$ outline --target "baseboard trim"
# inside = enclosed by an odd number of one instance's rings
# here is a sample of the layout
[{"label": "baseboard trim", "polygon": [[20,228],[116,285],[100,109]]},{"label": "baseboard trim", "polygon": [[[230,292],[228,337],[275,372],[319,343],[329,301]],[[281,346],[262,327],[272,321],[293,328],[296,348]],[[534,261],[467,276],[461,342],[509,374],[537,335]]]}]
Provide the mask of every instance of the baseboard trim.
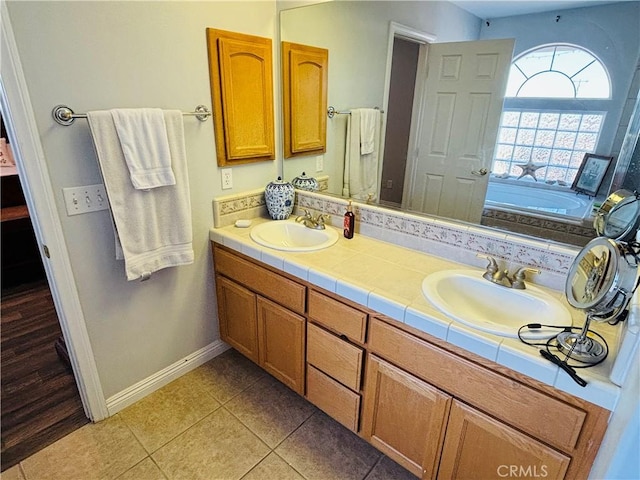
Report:
[{"label": "baseboard trim", "polygon": [[200,366],[230,348],[228,344],[224,343],[222,340],[218,340],[187,356],[126,389],[110,397],[106,400],[108,413],[110,417],[122,410],[188,372]]}]

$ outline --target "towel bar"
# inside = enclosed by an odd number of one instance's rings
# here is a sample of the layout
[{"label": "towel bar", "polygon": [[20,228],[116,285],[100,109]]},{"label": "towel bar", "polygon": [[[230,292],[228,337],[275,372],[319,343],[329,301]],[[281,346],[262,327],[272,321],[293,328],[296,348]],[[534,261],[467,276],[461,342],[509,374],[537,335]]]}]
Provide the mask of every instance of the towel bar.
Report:
[{"label": "towel bar", "polygon": [[[327,110],[327,114],[329,118],[333,118],[334,115],[340,115],[344,114],[349,115],[352,113],[349,111],[340,111],[336,110],[333,106],[329,106]],[[385,110],[382,110],[378,107],[374,107],[375,109],[380,110],[381,114],[383,114]]]},{"label": "towel bar", "polygon": [[[72,109],[64,105],[58,105],[52,109],[52,115],[55,121],[61,125],[66,126],[71,125],[76,118],[87,118],[86,114],[75,114]],[[183,112],[183,116],[194,116],[199,120],[203,122],[207,120],[212,114],[205,105],[198,105],[193,112]]]}]

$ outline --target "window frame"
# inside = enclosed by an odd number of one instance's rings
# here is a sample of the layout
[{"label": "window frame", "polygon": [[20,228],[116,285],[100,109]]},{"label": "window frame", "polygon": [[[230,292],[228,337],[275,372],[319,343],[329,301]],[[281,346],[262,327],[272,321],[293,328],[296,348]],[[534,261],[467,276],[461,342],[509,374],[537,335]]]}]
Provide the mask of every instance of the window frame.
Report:
[{"label": "window frame", "polygon": [[[545,97],[510,97],[505,95],[502,112],[513,110],[558,113],[602,114],[603,118],[598,132],[595,146],[593,150],[585,153],[596,154],[607,119],[607,114],[610,110],[613,99],[613,83],[606,64],[590,50],[579,45],[561,42],[557,43],[539,45],[523,52],[513,59],[511,63],[512,67],[519,60],[535,51],[543,48],[569,46],[585,51],[600,63],[605,73],[609,86],[609,98]],[[505,160],[496,158],[498,147],[503,143],[499,141],[501,131],[503,127],[501,119],[496,140],[496,145],[493,162]],[[576,177],[569,178],[565,176],[567,185],[561,186],[557,182],[550,187],[563,190],[568,190]],[[535,181],[527,182],[527,185],[549,187],[546,183],[546,174],[545,178]],[[509,165],[519,164],[524,165],[528,161],[516,160],[512,158]],[[576,169],[567,165],[566,171]],[[528,162],[537,163],[531,156]],[[550,160],[544,166],[552,166]],[[514,182],[516,178],[511,177]]]}]

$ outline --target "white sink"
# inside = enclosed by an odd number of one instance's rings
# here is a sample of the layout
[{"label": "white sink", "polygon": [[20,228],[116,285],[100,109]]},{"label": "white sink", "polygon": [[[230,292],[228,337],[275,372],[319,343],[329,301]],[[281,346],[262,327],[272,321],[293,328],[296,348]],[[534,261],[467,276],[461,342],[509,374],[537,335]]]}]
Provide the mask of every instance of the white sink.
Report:
[{"label": "white sink", "polygon": [[[517,338],[518,327],[531,323],[558,326],[568,326],[572,324],[571,315],[567,308],[558,300],[536,287],[527,283],[526,290],[518,290],[495,284],[482,277],[483,272],[475,270],[445,270],[427,276],[422,283],[422,294],[439,310],[452,319],[475,329],[501,336]],[[550,338],[561,331],[547,328],[538,330],[523,329],[523,338],[536,339]]]},{"label": "white sink", "polygon": [[254,226],[249,234],[252,240],[261,245],[278,250],[294,252],[306,252],[320,250],[331,246],[337,242],[338,238],[337,230],[330,227],[320,230],[313,229],[305,226],[292,220],[274,220]]}]

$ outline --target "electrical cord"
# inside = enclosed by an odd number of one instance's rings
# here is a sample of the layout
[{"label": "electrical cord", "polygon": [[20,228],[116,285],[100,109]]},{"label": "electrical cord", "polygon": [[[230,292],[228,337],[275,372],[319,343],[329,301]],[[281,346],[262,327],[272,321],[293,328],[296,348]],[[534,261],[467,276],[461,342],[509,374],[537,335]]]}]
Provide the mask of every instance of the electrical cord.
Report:
[{"label": "electrical cord", "polygon": [[602,359],[595,363],[580,365],[569,365],[569,360],[577,343],[572,344],[570,350],[564,354],[565,358],[561,359],[550,350],[553,348],[561,350],[553,343],[557,336],[552,337],[543,343],[538,343],[527,341],[522,337],[522,333],[525,328],[532,330],[547,328],[558,329],[569,333],[583,330],[579,327],[547,325],[536,323],[531,323],[521,326],[518,330],[517,334],[520,341],[528,345],[536,347],[545,347],[539,350],[540,355],[547,360],[555,364],[563,370],[579,385],[583,387],[587,385],[586,381],[578,375],[575,369],[582,368],[587,368],[602,363],[608,355],[609,351],[608,345],[605,339],[599,333],[592,331],[588,331],[598,337],[602,342],[605,349],[605,353]]}]

